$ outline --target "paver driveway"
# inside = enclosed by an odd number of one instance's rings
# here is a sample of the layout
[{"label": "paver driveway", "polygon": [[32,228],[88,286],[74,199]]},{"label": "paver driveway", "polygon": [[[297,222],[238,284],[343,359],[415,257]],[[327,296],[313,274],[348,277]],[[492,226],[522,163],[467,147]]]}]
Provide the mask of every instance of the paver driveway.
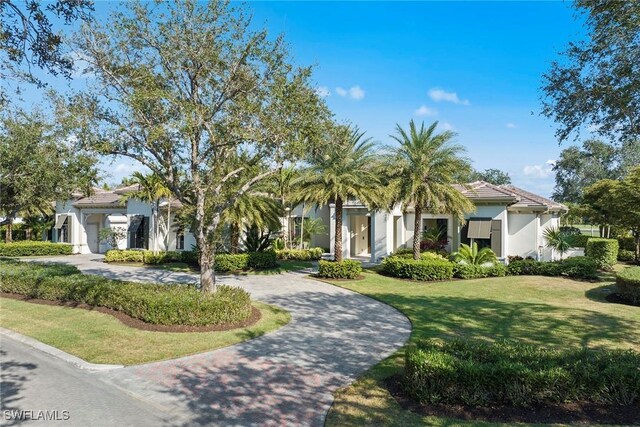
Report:
[{"label": "paver driveway", "polygon": [[[401,313],[386,305],[350,291],[306,278],[300,273],[286,273],[277,275],[224,276],[220,281],[226,284],[239,286],[249,291],[255,299],[287,309],[292,314],[292,321],[286,326],[271,334],[229,347],[184,358],[92,373],[96,378],[121,389],[144,401],[152,402],[170,414],[174,425],[208,424],[213,425],[322,425],[336,389],[347,384],[372,365],[390,355],[405,343],[410,333],[410,323]],[[102,263],[99,255],[64,257],[55,260],[74,264],[84,272],[129,280],[152,281],[195,281],[197,276],[184,273],[173,273],[139,267],[113,266]]]}]

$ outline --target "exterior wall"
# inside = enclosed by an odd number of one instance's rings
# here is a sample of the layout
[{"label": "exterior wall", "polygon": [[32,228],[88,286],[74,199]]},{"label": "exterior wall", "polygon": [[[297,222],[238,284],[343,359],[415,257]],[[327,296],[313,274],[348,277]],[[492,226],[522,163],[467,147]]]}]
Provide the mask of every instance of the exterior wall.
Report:
[{"label": "exterior wall", "polygon": [[[509,219],[506,205],[477,205],[475,212],[465,215],[465,219],[474,218],[490,218],[493,220],[500,220],[502,228],[501,239],[503,257],[501,259],[506,258],[505,254],[510,254],[510,240],[508,237]],[[456,251],[460,243],[458,239],[458,244],[451,249]],[[456,227],[458,228],[456,232],[459,236],[460,231],[460,227]]]},{"label": "exterior wall", "polygon": [[[546,246],[547,242],[544,238],[544,230],[551,228],[559,228],[560,224],[560,220],[557,214],[544,213],[539,215],[540,220],[539,239],[540,244],[542,247],[540,251],[541,253],[541,260],[548,261],[552,261],[560,258],[560,254],[555,252],[550,248]],[[576,256],[579,252],[574,251],[570,254],[565,254],[565,257],[570,256]]]},{"label": "exterior wall", "polygon": [[542,244],[538,224],[537,214],[531,213],[509,212],[509,217],[508,236],[510,241],[509,250],[506,255],[513,256],[520,256],[524,258],[529,257],[538,258],[538,247]]},{"label": "exterior wall", "polygon": [[[68,215],[67,225],[68,229],[68,243],[72,244],[73,246],[72,250],[74,254],[81,253],[82,243],[85,240],[82,235],[84,233],[84,229],[80,224],[80,210],[72,206],[72,200],[62,202],[60,201],[56,202],[56,213],[55,218],[56,222],[59,214],[64,214]],[[54,230],[56,237],[54,240],[57,241],[57,235],[58,230]]]}]

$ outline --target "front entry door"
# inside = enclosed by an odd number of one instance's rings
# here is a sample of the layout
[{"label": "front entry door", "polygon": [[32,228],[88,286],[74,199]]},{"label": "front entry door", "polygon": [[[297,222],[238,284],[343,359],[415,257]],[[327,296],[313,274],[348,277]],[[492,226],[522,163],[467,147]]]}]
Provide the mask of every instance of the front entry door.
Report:
[{"label": "front entry door", "polygon": [[87,242],[89,249],[91,253],[99,253],[99,239],[98,235],[99,223],[88,223],[86,227],[87,237]]}]

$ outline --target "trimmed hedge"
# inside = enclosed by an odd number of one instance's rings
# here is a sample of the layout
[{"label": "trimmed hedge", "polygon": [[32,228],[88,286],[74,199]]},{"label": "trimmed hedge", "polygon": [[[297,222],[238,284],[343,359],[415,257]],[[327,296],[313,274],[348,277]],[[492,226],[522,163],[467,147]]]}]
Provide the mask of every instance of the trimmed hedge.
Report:
[{"label": "trimmed hedge", "polygon": [[121,250],[114,249],[106,251],[104,261],[108,263],[112,262],[123,263],[131,262],[132,263],[143,263],[144,257],[144,251],[138,250]]},{"label": "trimmed hedge", "polygon": [[513,261],[507,266],[507,275],[532,275],[555,276],[563,276],[581,279],[595,279],[597,276],[598,265],[594,260],[589,257],[571,257],[562,261],[550,262],[545,262],[526,259]]},{"label": "trimmed hedge", "polygon": [[629,251],[635,251],[635,241],[634,237],[620,237],[617,239],[619,244],[619,249],[623,249]]},{"label": "trimmed hedge", "polygon": [[618,248],[618,242],[616,239],[590,238],[587,242],[586,251],[585,253],[591,258],[595,260],[600,269],[611,269],[613,265],[617,262]]},{"label": "trimmed hedge", "polygon": [[[152,251],[132,250],[109,250],[105,255],[105,262],[123,262],[121,263],[134,262],[148,264],[158,264],[174,262],[184,262],[193,265],[198,265],[198,254],[194,251],[176,251],[160,252],[154,255]],[[277,267],[277,257],[274,251],[236,254],[216,254],[216,270],[222,272],[227,272],[240,271],[254,269],[267,269]]]},{"label": "trimmed hedge", "polygon": [[388,275],[399,278],[423,281],[447,280],[453,277],[454,263],[444,260],[417,260],[405,258],[398,256],[392,256],[384,259],[382,263],[382,272]]},{"label": "trimmed hedge", "polygon": [[461,404],[475,406],[505,405],[523,407],[546,404],[586,401],[603,404],[624,406],[638,404],[640,397],[640,353],[629,350],[549,349],[512,342],[501,342],[497,343],[453,341],[444,343],[429,339],[406,352],[403,386],[406,393],[419,402],[433,404]]},{"label": "trimmed hedge", "polygon": [[56,243],[41,241],[18,241],[20,242],[4,243],[0,243],[0,256],[14,257],[21,256],[38,256],[61,255],[72,255],[72,245],[63,243]]},{"label": "trimmed hedge", "polygon": [[[439,253],[433,252],[422,252],[420,255],[420,260],[427,261],[447,261],[449,260]],[[413,259],[413,251],[409,252],[403,252],[394,254],[389,257],[395,257],[405,259]]]},{"label": "trimmed hedge", "polygon": [[629,300],[634,304],[640,304],[640,267],[630,267],[624,269],[617,273],[616,278],[616,286],[619,293],[625,298]]},{"label": "trimmed hedge", "polygon": [[462,279],[472,279],[490,277],[502,277],[506,275],[507,271],[507,267],[501,263],[496,263],[490,266],[476,265],[461,263],[455,263],[453,269],[454,278],[455,277]]},{"label": "trimmed hedge", "polygon": [[340,262],[319,260],[319,267],[318,276],[323,278],[336,279],[355,279],[359,277],[362,272],[362,267],[360,262],[349,260],[344,260]]},{"label": "trimmed hedge", "polygon": [[620,261],[627,262],[631,262],[635,261],[635,251],[623,249],[619,249],[617,260]]},{"label": "trimmed hedge", "polygon": [[249,318],[252,312],[250,294],[238,287],[219,286],[215,293],[204,293],[189,285],[166,285],[135,283],[108,279],[100,276],[82,274],[75,267],[63,265],[26,263],[11,261],[0,261],[0,291],[18,294],[40,299],[83,303],[94,306],[104,307],[123,312],[130,316],[152,324],[200,326],[242,322]]},{"label": "trimmed hedge", "polygon": [[298,260],[302,261],[317,260],[321,259],[324,252],[322,248],[316,247],[317,248],[305,249],[288,249],[276,250],[277,258],[283,260]]},{"label": "trimmed hedge", "polygon": [[571,247],[585,248],[589,239],[592,238],[591,236],[582,234],[572,234],[569,236],[569,240]]}]

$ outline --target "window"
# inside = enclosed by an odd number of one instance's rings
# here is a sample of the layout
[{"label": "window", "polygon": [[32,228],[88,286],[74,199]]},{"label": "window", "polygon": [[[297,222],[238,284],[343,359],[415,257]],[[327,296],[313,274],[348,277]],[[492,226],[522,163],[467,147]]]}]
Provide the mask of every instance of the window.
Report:
[{"label": "window", "polygon": [[[295,218],[291,218],[290,229],[290,233],[292,232],[291,238],[295,240],[300,238],[300,236],[302,229],[302,224],[303,218],[301,217],[293,217]],[[310,219],[308,217],[304,217],[305,221],[306,220]]]},{"label": "window", "polygon": [[492,249],[498,257],[502,257],[502,221],[489,218],[470,218],[461,229],[460,238],[460,242],[469,245],[476,243],[479,249],[487,247]]},{"label": "window", "polygon": [[57,242],[70,243],[69,238],[69,216],[65,214],[60,214],[57,218],[56,222],[54,226],[55,231],[57,234]]},{"label": "window", "polygon": [[181,230],[177,232],[176,239],[176,250],[184,250],[184,231]]},{"label": "window", "polygon": [[128,231],[129,239],[129,248],[134,249],[148,249],[149,225],[149,218],[141,215],[135,215],[130,218]]}]

